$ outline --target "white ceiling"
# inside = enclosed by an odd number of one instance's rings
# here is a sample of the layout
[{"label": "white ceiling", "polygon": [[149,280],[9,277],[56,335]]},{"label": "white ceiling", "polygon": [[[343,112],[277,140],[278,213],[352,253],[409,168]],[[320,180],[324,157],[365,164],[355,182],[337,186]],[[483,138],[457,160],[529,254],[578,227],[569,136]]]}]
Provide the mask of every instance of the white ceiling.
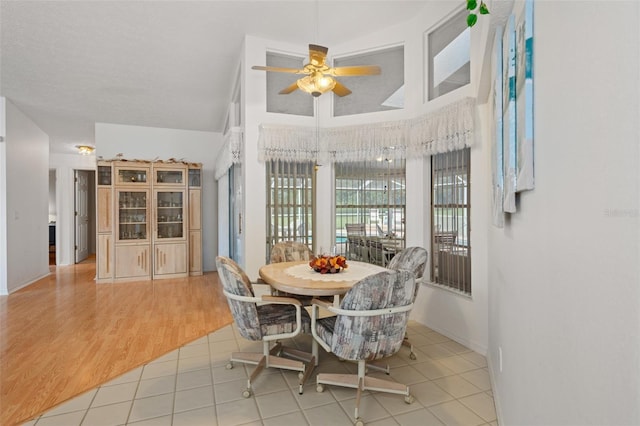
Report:
[{"label": "white ceiling", "polygon": [[[75,144],[94,142],[94,122],[101,122],[181,129],[221,132],[231,94],[243,37],[248,34],[268,39],[300,43],[302,52],[313,42],[329,46],[405,21],[416,15],[429,0],[411,1],[354,0],[332,1],[319,0],[259,1],[181,1],[2,1],[0,11],[1,45],[0,92],[29,116],[50,136],[52,153],[73,153]],[[317,30],[320,40],[313,40]]]}]

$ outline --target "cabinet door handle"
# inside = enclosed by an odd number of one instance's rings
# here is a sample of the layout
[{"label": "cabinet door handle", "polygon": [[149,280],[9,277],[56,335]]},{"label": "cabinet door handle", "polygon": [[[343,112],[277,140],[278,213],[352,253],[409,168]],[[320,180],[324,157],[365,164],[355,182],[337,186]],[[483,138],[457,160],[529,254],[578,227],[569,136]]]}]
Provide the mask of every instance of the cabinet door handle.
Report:
[{"label": "cabinet door handle", "polygon": [[109,246],[109,242],[107,242],[106,249],[106,271],[108,275],[110,271],[110,261]]}]

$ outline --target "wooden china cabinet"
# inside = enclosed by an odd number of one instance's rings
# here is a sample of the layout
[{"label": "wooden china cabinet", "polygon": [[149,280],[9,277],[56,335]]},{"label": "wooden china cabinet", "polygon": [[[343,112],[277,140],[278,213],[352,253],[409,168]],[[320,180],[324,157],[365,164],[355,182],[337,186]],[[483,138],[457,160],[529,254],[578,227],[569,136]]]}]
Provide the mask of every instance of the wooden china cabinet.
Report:
[{"label": "wooden china cabinet", "polygon": [[188,185],[190,167],[199,170],[201,166],[178,162],[102,161],[98,163],[97,194],[98,229],[97,282],[107,282],[186,277],[191,273],[190,265],[201,265],[201,238],[191,238],[190,218],[197,217],[199,226],[201,205],[199,193],[192,195]]}]

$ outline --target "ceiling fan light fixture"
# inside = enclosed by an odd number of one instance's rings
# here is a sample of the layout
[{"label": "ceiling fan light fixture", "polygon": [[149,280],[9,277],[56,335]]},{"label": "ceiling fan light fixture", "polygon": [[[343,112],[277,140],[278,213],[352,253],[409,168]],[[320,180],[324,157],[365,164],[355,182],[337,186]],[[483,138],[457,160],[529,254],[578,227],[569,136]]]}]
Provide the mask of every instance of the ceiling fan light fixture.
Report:
[{"label": "ceiling fan light fixture", "polygon": [[330,76],[326,76],[321,73],[317,72],[297,80],[297,85],[299,89],[305,92],[310,94],[315,97],[318,97],[324,93],[333,89],[336,85],[336,81]]},{"label": "ceiling fan light fixture", "polygon": [[78,149],[78,153],[82,155],[89,155],[93,153],[95,149],[94,147],[86,145],[77,145],[76,148]]}]

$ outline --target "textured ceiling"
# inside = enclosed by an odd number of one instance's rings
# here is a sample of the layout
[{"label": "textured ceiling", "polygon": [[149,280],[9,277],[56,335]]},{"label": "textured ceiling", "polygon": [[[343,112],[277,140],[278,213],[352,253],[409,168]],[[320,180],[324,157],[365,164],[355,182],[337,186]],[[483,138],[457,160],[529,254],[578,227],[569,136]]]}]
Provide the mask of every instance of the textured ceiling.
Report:
[{"label": "textured ceiling", "polygon": [[379,0],[317,1],[298,0],[282,1],[14,1],[2,0],[0,12],[1,44],[0,92],[34,120],[51,138],[51,152],[72,153],[77,143],[94,143],[94,122],[102,122],[205,131],[221,131],[229,102],[242,41],[246,33],[268,39],[300,43],[302,53],[313,39],[316,28],[312,18],[318,15],[320,42],[329,46],[408,20],[422,9],[428,1]]}]

